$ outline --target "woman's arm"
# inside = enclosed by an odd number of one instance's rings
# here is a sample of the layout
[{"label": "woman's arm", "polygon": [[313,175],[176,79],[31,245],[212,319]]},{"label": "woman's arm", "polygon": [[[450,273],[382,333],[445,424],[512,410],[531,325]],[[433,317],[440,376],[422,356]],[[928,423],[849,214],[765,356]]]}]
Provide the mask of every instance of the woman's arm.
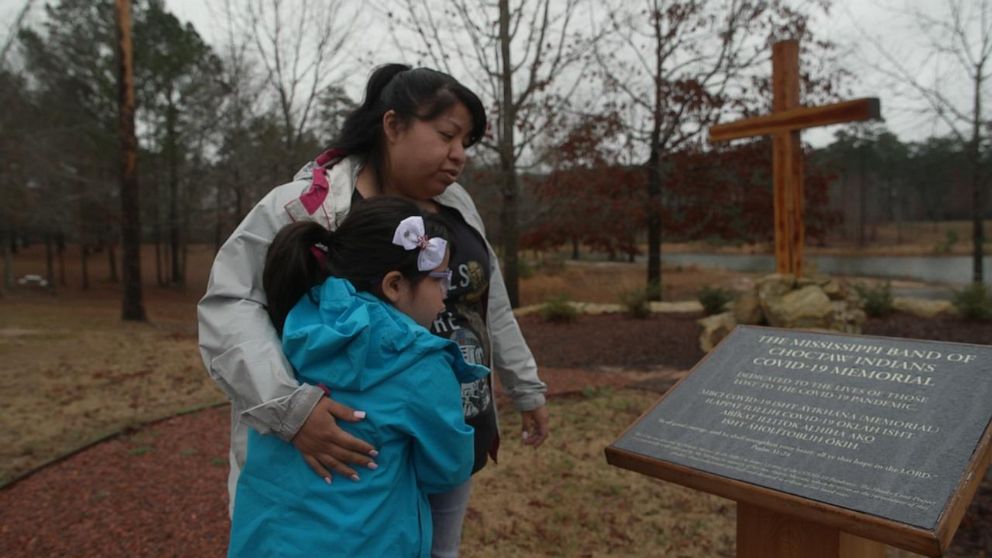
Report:
[{"label": "woman's arm", "polygon": [[539,447],[550,433],[550,419],[545,399],[546,385],[538,376],[536,362],[523,336],[512,310],[496,255],[492,254],[489,307],[494,369],[498,375],[501,384],[509,393],[522,416],[522,435],[524,444]]},{"label": "woman's arm", "polygon": [[[213,264],[206,294],[198,305],[200,351],[210,376],[241,411],[240,419],[260,433],[276,435],[285,440],[305,444],[309,452],[332,456],[335,460],[366,465],[371,447],[345,433],[330,420],[308,420],[324,394],[319,387],[299,384],[283,352],[279,339],[267,313],[261,277],[267,249],[277,231],[289,221],[278,201],[277,188],[253,208],[220,250]],[[331,416],[346,420],[357,420],[352,409],[324,402],[320,408]],[[319,459],[348,477],[355,471],[325,459]]]}]

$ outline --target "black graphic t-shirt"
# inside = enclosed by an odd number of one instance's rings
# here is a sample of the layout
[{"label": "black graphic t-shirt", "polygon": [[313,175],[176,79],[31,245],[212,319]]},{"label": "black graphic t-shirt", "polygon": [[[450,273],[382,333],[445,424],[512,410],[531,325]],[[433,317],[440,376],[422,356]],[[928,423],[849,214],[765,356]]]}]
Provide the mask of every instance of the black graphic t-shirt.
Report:
[{"label": "black graphic t-shirt", "polygon": [[[490,275],[490,260],[488,250],[480,234],[467,224],[457,210],[443,207],[439,215],[449,227],[453,246],[449,267],[452,271],[452,277],[445,303],[446,308],[432,324],[431,331],[437,335],[456,341],[467,363],[489,366],[491,351],[487,322],[487,315]],[[497,420],[493,403],[491,375],[472,383],[462,385],[462,399],[466,422],[475,429],[475,465],[472,472],[480,470],[487,463],[487,454],[494,457],[498,444]]]}]

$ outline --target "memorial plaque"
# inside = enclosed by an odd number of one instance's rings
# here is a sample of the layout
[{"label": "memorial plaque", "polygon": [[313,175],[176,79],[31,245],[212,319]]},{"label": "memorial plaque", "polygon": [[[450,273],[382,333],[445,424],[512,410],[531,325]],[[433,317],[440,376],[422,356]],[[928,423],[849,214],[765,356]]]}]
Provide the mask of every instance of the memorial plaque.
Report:
[{"label": "memorial plaque", "polygon": [[[743,501],[741,483],[766,489],[758,501],[767,502],[772,492],[788,495],[788,509],[800,509],[803,500],[818,503],[818,520],[836,511],[845,530],[864,517],[879,518],[878,524],[909,527],[908,532],[927,533],[943,547],[937,528],[945,522],[957,494],[967,485],[977,488],[978,461],[987,465],[992,399],[992,347],[988,346],[834,334],[740,326],[606,452],[610,463],[655,463],[672,466],[666,478],[677,481],[700,470],[708,480],[729,480],[712,492]],[[933,553],[935,546],[916,542],[911,549]],[[896,544],[905,537],[892,534],[878,538]],[[682,484],[707,489],[698,482]]]}]

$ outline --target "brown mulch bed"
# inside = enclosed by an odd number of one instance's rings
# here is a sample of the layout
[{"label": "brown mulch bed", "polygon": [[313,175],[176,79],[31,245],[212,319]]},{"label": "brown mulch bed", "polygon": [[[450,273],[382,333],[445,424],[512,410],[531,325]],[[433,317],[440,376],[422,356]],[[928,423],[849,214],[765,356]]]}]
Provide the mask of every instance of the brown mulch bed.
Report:
[{"label": "brown mulch bed", "polygon": [[0,491],[0,555],[7,557],[71,556],[76,557],[135,557],[222,556],[226,551],[228,523],[226,501],[227,455],[229,408],[224,406],[166,420],[131,434],[126,434],[78,453]]},{"label": "brown mulch bed", "polygon": [[904,313],[897,312],[883,318],[870,318],[864,326],[864,334],[869,335],[900,337],[978,344],[992,344],[992,322],[978,322],[968,321],[953,317],[943,316],[930,319],[923,319]]},{"label": "brown mulch bed", "polygon": [[691,368],[703,355],[698,343],[699,329],[696,321],[703,316],[699,314],[655,314],[645,319],[631,319],[619,313],[594,316],[581,316],[575,322],[557,324],[545,322],[536,316],[525,316],[518,320],[539,365],[566,368],[649,368],[661,366],[685,370]]},{"label": "brown mulch bed", "polygon": [[[118,556],[223,556],[227,539],[226,484],[229,417],[227,406],[172,418],[110,440],[58,462],[0,491],[0,557],[62,556],[95,557]],[[702,356],[697,345],[697,316],[654,316],[647,320],[633,320],[620,316],[585,316],[571,324],[547,324],[529,316],[520,321],[553,394],[559,395],[606,387],[641,384],[663,392]],[[968,342],[990,343],[992,327],[951,320],[924,321],[897,315],[886,321],[870,320],[865,333],[876,335],[925,337]],[[985,480],[957,534],[949,557],[992,557],[992,482]]]}]

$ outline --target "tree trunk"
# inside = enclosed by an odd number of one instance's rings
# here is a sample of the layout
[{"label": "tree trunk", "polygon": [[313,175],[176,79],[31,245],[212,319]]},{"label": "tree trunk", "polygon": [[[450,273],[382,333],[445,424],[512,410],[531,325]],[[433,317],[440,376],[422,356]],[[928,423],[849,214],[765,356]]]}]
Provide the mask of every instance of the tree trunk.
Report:
[{"label": "tree trunk", "polygon": [[11,239],[12,235],[9,229],[3,229],[4,236],[0,241],[2,244],[3,258],[3,285],[5,290],[9,290],[13,288],[14,284],[14,279],[12,257]]},{"label": "tree trunk", "polygon": [[112,283],[119,283],[120,279],[118,273],[117,266],[116,247],[117,243],[112,240],[108,242],[108,248],[107,252],[108,256],[109,280]]},{"label": "tree trunk", "polygon": [[647,288],[648,300],[661,301],[661,287],[662,283],[661,260],[662,227],[661,218],[661,179],[660,158],[658,152],[657,141],[652,141],[652,152],[647,167],[648,178],[647,182],[648,200],[647,225],[648,233],[648,249]]},{"label": "tree trunk", "polygon": [[222,187],[218,185],[215,191],[215,219],[214,242],[214,253],[217,254],[220,249],[222,241],[222,235],[223,223],[221,206],[222,204]]},{"label": "tree trunk", "polygon": [[89,282],[88,267],[88,257],[90,248],[88,244],[83,243],[81,246],[81,286],[82,290],[88,290],[90,286]]},{"label": "tree trunk", "polygon": [[54,267],[54,242],[52,233],[46,232],[44,236],[46,256],[46,277],[48,284],[48,290],[54,294],[56,290]]},{"label": "tree trunk", "polygon": [[184,208],[182,220],[182,224],[180,242],[181,255],[180,256],[180,276],[181,280],[179,285],[184,288],[186,284],[186,278],[189,247],[189,209],[188,211],[189,203],[184,203]]},{"label": "tree trunk", "polygon": [[243,190],[242,192],[240,183],[234,190],[235,196],[235,207],[236,213],[235,222],[239,222],[245,217],[246,213],[244,207],[244,200],[245,196]]},{"label": "tree trunk", "polygon": [[59,273],[59,283],[62,288],[67,286],[65,267],[65,259],[66,245],[64,232],[59,231],[56,236],[56,252],[58,261]]},{"label": "tree trunk", "polygon": [[160,167],[156,162],[154,177],[154,196],[155,202],[153,206],[153,214],[154,218],[153,227],[153,232],[155,247],[155,256],[156,284],[160,287],[166,286],[167,282],[165,277],[164,268],[164,252],[162,244],[163,238],[163,230],[161,210]]},{"label": "tree trunk", "polygon": [[504,278],[511,307],[516,308],[519,303],[518,242],[519,233],[517,225],[518,215],[519,188],[515,165],[514,125],[516,108],[514,105],[509,31],[510,19],[508,0],[499,0],[499,31],[500,35],[502,95],[500,106],[501,111],[500,162],[503,178],[501,218],[501,237],[503,249]]},{"label": "tree trunk", "polygon": [[171,282],[176,285],[182,285],[181,265],[179,260],[181,250],[180,241],[179,196],[178,171],[178,148],[176,134],[176,127],[177,111],[173,104],[170,92],[168,92],[169,104],[167,108],[166,153],[168,169],[169,209],[168,225],[169,229],[169,241],[171,261]]},{"label": "tree trunk", "polygon": [[978,284],[984,283],[984,268],[983,264],[984,248],[984,234],[983,221],[985,212],[983,190],[980,178],[980,129],[983,124],[981,112],[982,69],[980,66],[975,76],[979,76],[974,82],[972,136],[969,147],[970,155],[970,174],[972,201],[972,223],[973,265],[972,282]]},{"label": "tree trunk", "polygon": [[859,184],[860,188],[859,197],[859,223],[858,246],[863,247],[866,241],[866,237],[865,233],[866,227],[867,199],[867,186],[864,148],[859,148]]},{"label": "tree trunk", "polygon": [[[141,235],[139,190],[137,168],[138,145],[135,133],[135,103],[133,83],[133,61],[131,39],[130,0],[116,0],[118,52],[119,114],[119,131],[122,148],[120,193],[121,201],[121,234],[124,255],[123,264],[124,283],[122,305],[122,319],[132,321],[146,321],[146,316],[143,301],[140,260],[140,249]],[[113,241],[109,252],[113,258]]]}]

